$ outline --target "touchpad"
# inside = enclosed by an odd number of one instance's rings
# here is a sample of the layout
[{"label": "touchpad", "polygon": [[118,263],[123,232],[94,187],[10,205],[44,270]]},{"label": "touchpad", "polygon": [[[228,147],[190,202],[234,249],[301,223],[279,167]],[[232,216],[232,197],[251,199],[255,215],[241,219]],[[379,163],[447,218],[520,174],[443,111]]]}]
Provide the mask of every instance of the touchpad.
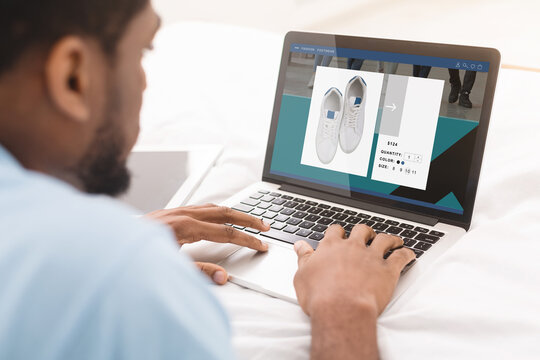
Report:
[{"label": "touchpad", "polygon": [[231,277],[230,281],[239,285],[279,298],[296,303],[297,302],[293,282],[294,276],[298,268],[297,261],[297,256],[292,246],[283,246],[269,243],[269,250],[265,253],[258,252],[247,248],[243,248],[231,255],[220,263],[228,272]]}]

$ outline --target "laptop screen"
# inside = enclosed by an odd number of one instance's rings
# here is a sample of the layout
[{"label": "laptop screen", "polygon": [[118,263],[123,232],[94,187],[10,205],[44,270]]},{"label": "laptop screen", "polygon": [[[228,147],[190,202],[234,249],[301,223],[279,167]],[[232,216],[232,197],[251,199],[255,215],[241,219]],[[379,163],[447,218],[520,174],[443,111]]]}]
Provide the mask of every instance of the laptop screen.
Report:
[{"label": "laptop screen", "polygon": [[304,184],[334,189],[337,194],[370,199],[384,199],[421,209],[459,215],[464,212],[472,161],[491,63],[483,61],[361,49],[300,43],[291,43],[286,52],[288,56],[282,86],[279,113],[269,171],[270,176],[297,180]]}]

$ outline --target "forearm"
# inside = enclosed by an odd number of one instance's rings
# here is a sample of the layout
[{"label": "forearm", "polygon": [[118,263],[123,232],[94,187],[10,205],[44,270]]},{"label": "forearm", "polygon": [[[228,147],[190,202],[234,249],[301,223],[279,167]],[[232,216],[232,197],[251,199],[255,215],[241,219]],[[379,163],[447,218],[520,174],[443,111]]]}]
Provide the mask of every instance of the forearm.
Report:
[{"label": "forearm", "polygon": [[377,315],[375,311],[365,306],[335,306],[331,307],[326,307],[313,313],[311,318],[312,330],[311,360],[339,359],[342,360],[351,359],[360,359],[365,360],[378,359],[378,352],[376,331]]}]

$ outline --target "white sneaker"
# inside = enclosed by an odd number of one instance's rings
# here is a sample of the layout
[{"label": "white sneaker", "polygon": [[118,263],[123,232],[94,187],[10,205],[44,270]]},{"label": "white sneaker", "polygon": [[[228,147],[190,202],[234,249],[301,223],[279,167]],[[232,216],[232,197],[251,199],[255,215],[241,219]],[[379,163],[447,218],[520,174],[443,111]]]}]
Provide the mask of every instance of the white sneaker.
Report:
[{"label": "white sneaker", "polygon": [[365,114],[365,106],[367,95],[367,85],[361,76],[355,76],[348,82],[345,92],[345,98],[343,108],[343,117],[339,132],[339,141],[341,149],[346,153],[351,153],[356,149],[363,135]]},{"label": "white sneaker", "polygon": [[339,140],[338,137],[342,114],[342,94],[337,88],[333,87],[327,91],[322,100],[321,111],[316,138],[316,149],[318,157],[322,163],[327,164],[332,161],[336,153]]}]

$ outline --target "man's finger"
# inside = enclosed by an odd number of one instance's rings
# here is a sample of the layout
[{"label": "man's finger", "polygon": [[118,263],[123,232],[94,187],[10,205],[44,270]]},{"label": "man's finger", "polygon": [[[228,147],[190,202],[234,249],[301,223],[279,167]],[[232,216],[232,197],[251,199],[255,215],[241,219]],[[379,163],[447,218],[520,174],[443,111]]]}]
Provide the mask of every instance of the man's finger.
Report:
[{"label": "man's finger", "polygon": [[337,224],[333,224],[325,231],[325,235],[323,239],[320,241],[320,245],[319,246],[329,241],[336,240],[336,239],[341,240],[343,240],[345,236],[345,230],[341,226]]},{"label": "man's finger", "polygon": [[403,246],[403,240],[399,237],[386,234],[378,234],[374,239],[370,247],[371,250],[380,253],[381,257],[389,251],[398,247]]},{"label": "man's finger", "polygon": [[264,252],[268,250],[268,245],[260,240],[246,233],[237,230],[230,226],[210,223],[194,220],[196,223],[193,230],[198,234],[196,236],[200,239],[221,243],[230,243],[250,248],[255,250]]},{"label": "man's finger", "polygon": [[301,267],[309,258],[312,255],[314,251],[312,247],[306,242],[301,240],[295,243],[294,246],[295,251],[298,257],[298,266]]},{"label": "man's finger", "polygon": [[392,252],[386,261],[391,266],[396,268],[400,272],[412,261],[416,259],[416,255],[412,250],[405,248],[401,248]]},{"label": "man's finger", "polygon": [[371,240],[373,240],[376,235],[375,231],[370,227],[364,224],[360,224],[354,226],[349,237],[349,239],[355,240],[356,241],[360,241],[364,244],[366,244]]},{"label": "man's finger", "polygon": [[223,285],[227,282],[228,278],[228,274],[224,268],[218,265],[210,263],[196,262],[197,267],[203,272],[215,283],[219,285]]},{"label": "man's finger", "polygon": [[263,220],[239,211],[234,210],[228,207],[222,206],[216,206],[214,207],[192,209],[189,213],[190,216],[198,220],[219,224],[223,224],[227,223],[237,225],[248,227],[262,231],[266,231],[270,230],[270,225]]}]

